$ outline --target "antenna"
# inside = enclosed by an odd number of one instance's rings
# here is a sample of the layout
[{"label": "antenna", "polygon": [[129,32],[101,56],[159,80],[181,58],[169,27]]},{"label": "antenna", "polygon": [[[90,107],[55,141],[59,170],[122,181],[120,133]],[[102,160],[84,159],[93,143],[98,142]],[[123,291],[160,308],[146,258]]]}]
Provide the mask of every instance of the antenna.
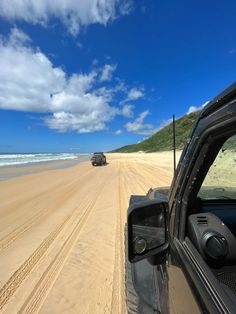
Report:
[{"label": "antenna", "polygon": [[174,161],[174,174],[175,176],[176,168],[176,141],[175,126],[175,115],[173,115],[173,145]]}]

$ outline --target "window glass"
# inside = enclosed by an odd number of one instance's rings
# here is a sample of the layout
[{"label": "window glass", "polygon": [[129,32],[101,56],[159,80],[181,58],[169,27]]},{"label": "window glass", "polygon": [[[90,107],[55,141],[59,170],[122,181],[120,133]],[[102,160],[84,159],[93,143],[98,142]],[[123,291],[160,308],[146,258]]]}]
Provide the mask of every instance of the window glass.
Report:
[{"label": "window glass", "polygon": [[214,162],[210,168],[206,176],[198,195],[202,199],[236,199],[236,134],[227,140],[219,152]]}]

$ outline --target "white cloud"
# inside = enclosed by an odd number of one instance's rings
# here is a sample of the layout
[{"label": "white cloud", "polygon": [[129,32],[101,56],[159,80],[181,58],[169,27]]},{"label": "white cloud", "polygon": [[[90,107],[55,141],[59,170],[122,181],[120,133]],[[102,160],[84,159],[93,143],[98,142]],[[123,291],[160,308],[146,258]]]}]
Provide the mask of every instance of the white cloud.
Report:
[{"label": "white cloud", "polygon": [[94,67],[98,65],[97,64],[100,62],[96,59],[97,58],[93,59],[92,64]]},{"label": "white cloud", "polygon": [[120,129],[119,129],[113,133],[116,135],[118,135],[122,134],[122,130]]},{"label": "white cloud", "polygon": [[18,29],[14,28],[11,33],[8,39],[1,39],[0,44],[0,109],[15,110],[19,111],[45,113],[47,116],[43,118],[46,125],[50,128],[60,132],[73,131],[84,133],[99,131],[107,128],[107,123],[111,121],[117,114],[124,115],[131,109],[127,107],[125,112],[110,105],[113,95],[113,91],[104,86],[98,87],[99,81],[100,70],[94,70],[89,73],[79,73],[68,76],[62,68],[53,66],[50,60],[38,49],[34,49],[28,45],[30,38]]},{"label": "white cloud", "polygon": [[79,49],[82,49],[83,48],[83,44],[81,42],[77,42],[76,45]]},{"label": "white cloud", "polygon": [[68,1],[62,0],[58,0],[54,1],[50,0],[41,0],[37,1],[33,0],[10,0],[0,0],[0,15],[11,21],[16,21],[21,20],[33,24],[40,24],[46,26],[49,22],[50,18],[57,18],[65,25],[71,34],[76,35],[79,33],[80,28],[91,24],[98,23],[106,26],[110,22],[112,21],[120,15],[126,15],[131,13],[133,4],[133,0],[72,0]]},{"label": "white cloud", "polygon": [[141,11],[144,15],[146,12],[146,7],[143,5],[141,5]]},{"label": "white cloud", "polygon": [[236,54],[236,48],[232,48],[229,52],[229,54]]},{"label": "white cloud", "polygon": [[190,106],[187,112],[187,114],[189,114],[200,110],[204,108],[209,102],[210,101],[207,101],[200,106]]},{"label": "white cloud", "polygon": [[125,0],[121,3],[120,7],[120,11],[121,15],[129,15],[133,10],[133,1],[129,1]]},{"label": "white cloud", "polygon": [[169,118],[171,119],[163,120],[160,124],[158,130],[159,130],[172,123],[173,122],[173,118]]},{"label": "white cloud", "polygon": [[22,31],[16,27],[13,27],[11,30],[10,36],[9,37],[9,41],[12,46],[24,44],[27,44],[31,42],[31,38],[26,34]]},{"label": "white cloud", "polygon": [[[134,101],[144,97],[144,91],[143,87],[142,89],[135,87],[131,88],[128,92],[126,85],[124,90],[123,88],[123,92],[126,92],[127,93],[127,97],[119,103],[122,104],[128,102]],[[121,86],[122,88],[122,85]]]},{"label": "white cloud", "polygon": [[148,110],[141,113],[140,114],[133,122],[128,122],[125,126],[126,128],[129,132],[141,135],[151,135],[153,134],[158,130],[154,129],[154,128],[152,124],[147,124],[144,123],[144,119],[149,115],[149,111]]},{"label": "white cloud", "polygon": [[193,112],[197,111],[199,107],[194,106],[190,106],[187,112],[187,114],[193,113]]},{"label": "white cloud", "polygon": [[128,118],[133,117],[133,112],[134,106],[132,105],[126,104],[126,106],[125,104],[121,110],[123,116]]},{"label": "white cloud", "polygon": [[115,70],[116,70],[117,66],[118,65],[113,64],[115,65],[106,64],[103,68],[101,74],[100,81],[110,81],[112,79],[112,75]]},{"label": "white cloud", "polygon": [[44,120],[50,129],[56,130],[60,132],[75,131],[79,133],[87,133],[99,131],[106,129],[106,122],[110,121],[113,117],[112,112],[109,112],[108,108],[103,108],[103,110],[99,110],[93,111],[91,115],[86,114],[65,112],[64,111],[55,113],[51,116],[46,117]]},{"label": "white cloud", "polygon": [[0,69],[0,108],[5,109],[10,109],[23,111],[46,112],[51,105],[51,95],[62,91],[66,84],[66,76],[62,68],[54,67],[46,56],[39,51],[30,48],[23,45],[24,41],[20,43],[20,36],[13,40],[15,31],[15,29],[10,36],[9,41],[5,41],[1,40],[0,45]]},{"label": "white cloud", "polygon": [[127,101],[136,100],[143,97],[144,95],[143,91],[140,89],[136,88],[132,88],[128,93],[127,99],[126,99]]},{"label": "white cloud", "polygon": [[116,92],[126,93],[127,91],[127,87],[123,81],[122,81],[118,78],[115,79],[118,81],[118,84],[112,89]]}]

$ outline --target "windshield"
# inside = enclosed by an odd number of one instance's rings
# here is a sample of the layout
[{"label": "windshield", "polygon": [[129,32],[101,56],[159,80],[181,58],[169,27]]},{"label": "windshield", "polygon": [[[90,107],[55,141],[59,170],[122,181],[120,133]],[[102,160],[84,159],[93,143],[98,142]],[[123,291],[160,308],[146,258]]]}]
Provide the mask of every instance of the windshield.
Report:
[{"label": "windshield", "polygon": [[219,152],[214,162],[211,166],[206,176],[198,195],[202,199],[236,199],[236,134],[227,140]]}]

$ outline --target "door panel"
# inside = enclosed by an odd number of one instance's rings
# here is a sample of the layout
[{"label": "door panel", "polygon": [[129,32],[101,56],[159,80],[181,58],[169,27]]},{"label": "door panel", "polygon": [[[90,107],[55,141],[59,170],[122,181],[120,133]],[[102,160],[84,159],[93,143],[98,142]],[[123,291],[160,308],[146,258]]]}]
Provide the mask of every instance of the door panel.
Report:
[{"label": "door panel", "polygon": [[167,267],[168,276],[169,296],[169,310],[171,314],[177,314],[181,313],[186,314],[198,314],[202,312],[199,309],[198,305],[193,294],[184,274],[180,267],[173,265]]}]

